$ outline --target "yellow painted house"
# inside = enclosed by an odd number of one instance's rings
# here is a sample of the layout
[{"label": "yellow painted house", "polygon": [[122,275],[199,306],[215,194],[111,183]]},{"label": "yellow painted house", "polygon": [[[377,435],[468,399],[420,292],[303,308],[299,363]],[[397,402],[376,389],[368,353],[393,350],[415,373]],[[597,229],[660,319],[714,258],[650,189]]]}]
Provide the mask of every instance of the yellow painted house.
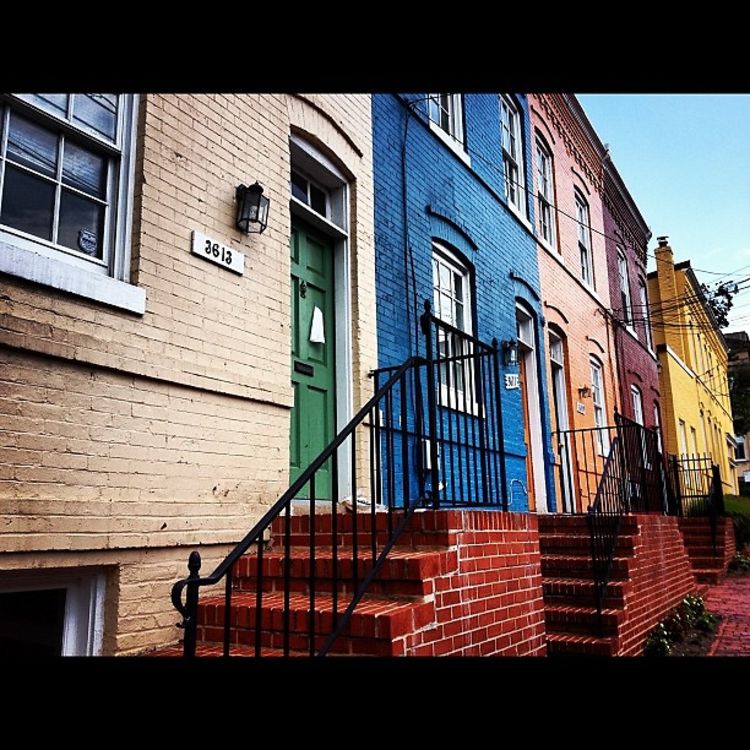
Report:
[{"label": "yellow painted house", "polygon": [[728,387],[728,346],[709,307],[689,262],[674,263],[673,252],[666,237],[661,237],[655,254],[657,270],[648,274],[651,319],[659,365],[663,430],[667,454],[710,455],[713,462],[718,465],[725,492],[737,493],[734,469],[734,431]]}]

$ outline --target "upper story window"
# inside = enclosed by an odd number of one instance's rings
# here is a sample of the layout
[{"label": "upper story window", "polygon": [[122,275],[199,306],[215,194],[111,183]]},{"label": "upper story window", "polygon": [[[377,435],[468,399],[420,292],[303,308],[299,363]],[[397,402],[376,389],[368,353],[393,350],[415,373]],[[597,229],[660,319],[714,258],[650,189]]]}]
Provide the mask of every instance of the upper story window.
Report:
[{"label": "upper story window", "polygon": [[[597,358],[590,357],[590,368],[592,387],[592,395],[594,418],[594,423],[597,428],[604,428],[606,424],[606,412],[602,365]],[[606,429],[598,429],[596,438],[599,452],[600,455],[606,455],[609,449],[609,438]]]},{"label": "upper story window", "polygon": [[631,399],[633,411],[633,420],[640,425],[644,426],[644,420],[642,396],[640,389],[636,385],[631,385]]},{"label": "upper story window", "polygon": [[[433,280],[433,297],[434,315],[442,321],[467,334],[472,335],[472,294],[469,270],[461,263],[457,256],[441,243],[433,242],[432,264]],[[441,404],[458,409],[473,409],[474,401],[471,361],[467,360],[454,360],[440,365],[439,376],[441,391]],[[438,334],[438,351],[440,359],[447,359],[471,354],[471,345],[469,340],[458,334],[439,329]]]},{"label": "upper story window", "polygon": [[[0,240],[17,256],[12,272],[28,279],[56,286],[64,282],[54,280],[65,276],[66,290],[135,310],[146,301],[143,292],[133,295],[81,279],[93,274],[127,281],[130,271],[129,253],[130,235],[128,214],[132,204],[132,165],[134,126],[134,97],[130,95],[106,94],[47,94],[6,96],[0,103]],[[62,262],[81,269],[79,275],[54,269],[49,264]]]},{"label": "upper story window", "polygon": [[620,297],[622,319],[629,328],[633,328],[632,305],[631,301],[629,281],[627,261],[622,249],[618,246],[617,251],[617,260]]},{"label": "upper story window", "polygon": [[586,284],[595,288],[594,282],[593,263],[591,247],[590,216],[588,204],[580,193],[576,190],[575,195],[575,200],[578,244],[580,259],[581,277]]},{"label": "upper story window", "polygon": [[459,144],[464,145],[463,114],[462,94],[429,94],[429,120]]},{"label": "upper story window", "polygon": [[746,456],[744,436],[736,436],[735,439],[736,440],[735,457],[737,461],[743,461],[747,460]]},{"label": "upper story window", "polygon": [[291,194],[323,217],[330,218],[330,195],[328,190],[307,177],[300,172],[293,169],[291,172]]},{"label": "upper story window", "polygon": [[551,152],[543,141],[537,137],[536,146],[537,175],[538,219],[538,227],[540,236],[550,247],[554,247],[556,242],[555,225],[553,209],[554,202],[553,165]]},{"label": "upper story window", "polygon": [[521,121],[521,116],[518,108],[512,100],[505,96],[500,96],[501,125],[501,139],[503,152],[505,197],[509,205],[514,208],[525,217],[526,213],[526,204],[524,190],[524,179],[525,171],[523,161],[523,147]]},{"label": "upper story window", "polygon": [[645,282],[640,278],[638,282],[639,288],[639,300],[640,308],[642,311],[642,318],[645,335],[645,339],[647,346],[650,350],[653,350],[653,343],[651,329],[650,312],[648,302],[647,291]]}]

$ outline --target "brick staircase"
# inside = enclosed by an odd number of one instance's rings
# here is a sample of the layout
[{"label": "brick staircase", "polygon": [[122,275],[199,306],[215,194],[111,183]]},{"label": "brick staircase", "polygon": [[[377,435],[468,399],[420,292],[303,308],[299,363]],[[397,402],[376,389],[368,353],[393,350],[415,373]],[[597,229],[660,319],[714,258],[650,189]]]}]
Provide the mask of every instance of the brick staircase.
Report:
[{"label": "brick staircase", "polygon": [[635,655],[639,653],[648,632],[662,617],[686,595],[697,589],[675,519],[656,515],[638,515],[623,516],[605,596],[600,633],[595,599],[588,525],[584,516],[548,516],[539,518],[545,617],[549,655]]},{"label": "brick staircase", "polygon": [[[330,654],[363,656],[543,654],[545,650],[538,546],[536,539],[536,518],[527,514],[491,513],[476,511],[418,511],[384,562],[383,567],[354,612],[347,630],[334,642]],[[289,643],[291,656],[309,656],[311,537],[315,538],[315,603],[313,617],[316,650],[321,646],[333,628],[334,599],[333,594],[332,515],[317,514],[311,534],[309,515],[292,516],[290,532],[291,554],[289,608]],[[283,656],[284,608],[283,519],[276,520],[272,528],[272,543],[262,560],[261,646],[263,656]],[[230,635],[233,656],[253,656],[255,646],[257,557],[248,555],[240,559],[235,572]],[[338,552],[337,608],[340,615],[349,602],[354,585],[371,569],[372,553],[362,543],[370,538],[370,515],[361,513],[357,520],[358,534],[357,576],[355,580],[352,513],[337,515]],[[224,598],[204,591],[198,609],[198,656],[219,656],[223,638]],[[388,540],[387,515],[376,514],[379,545]],[[159,656],[176,656],[182,653],[177,645],[153,653]]]},{"label": "brick staircase", "polygon": [[679,526],[695,577],[700,582],[710,584],[718,584],[725,576],[729,563],[735,553],[736,546],[731,517],[717,517],[716,553],[713,548],[709,519],[705,517],[685,517],[679,519]]}]

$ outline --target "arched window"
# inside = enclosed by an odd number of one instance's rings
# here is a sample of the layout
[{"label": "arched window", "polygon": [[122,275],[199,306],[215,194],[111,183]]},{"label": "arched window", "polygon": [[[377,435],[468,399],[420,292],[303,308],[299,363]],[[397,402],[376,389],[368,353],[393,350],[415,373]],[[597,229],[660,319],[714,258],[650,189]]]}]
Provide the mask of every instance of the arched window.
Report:
[{"label": "arched window", "polygon": [[644,424],[643,403],[641,391],[636,385],[631,385],[631,400],[633,412],[633,420],[643,426]]},{"label": "arched window", "polygon": [[556,247],[555,215],[553,207],[555,202],[553,168],[553,158],[550,150],[542,138],[537,134],[536,145],[536,161],[538,216],[538,229],[539,235],[544,242],[552,248]]},{"label": "arched window", "polygon": [[646,284],[644,280],[639,278],[638,282],[639,290],[639,299],[641,314],[645,336],[645,341],[649,350],[653,350],[653,344],[651,328],[650,311],[648,303],[648,300]]},{"label": "arched window", "polygon": [[634,332],[633,325],[632,305],[631,300],[627,260],[622,249],[618,245],[617,250],[618,278],[619,282],[621,313],[623,322]]},{"label": "arched window", "polygon": [[523,133],[521,123],[521,112],[512,99],[502,94],[500,98],[501,128],[501,138],[504,166],[505,196],[509,206],[526,218],[525,181],[525,170],[523,156]]},{"label": "arched window", "polygon": [[[606,425],[606,409],[604,388],[603,369],[602,363],[593,354],[590,358],[590,371],[591,375],[594,421],[596,428],[604,428]],[[597,442],[600,455],[606,455],[609,448],[609,440],[605,430],[601,429],[597,431]]]}]

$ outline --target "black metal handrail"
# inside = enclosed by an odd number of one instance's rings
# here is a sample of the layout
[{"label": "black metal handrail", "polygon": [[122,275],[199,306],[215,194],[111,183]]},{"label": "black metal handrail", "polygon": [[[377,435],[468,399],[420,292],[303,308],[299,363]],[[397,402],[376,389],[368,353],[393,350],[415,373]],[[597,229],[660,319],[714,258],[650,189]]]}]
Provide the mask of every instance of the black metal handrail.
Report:
[{"label": "black metal handrail", "polygon": [[508,498],[505,459],[500,357],[497,338],[488,343],[433,315],[430,300],[424,300],[424,314],[420,319],[426,350],[426,394],[422,397],[427,404],[427,423],[423,429],[426,439],[424,465],[428,491],[435,507],[450,507],[493,506],[508,510]]},{"label": "black metal handrail", "polygon": [[670,489],[676,515],[687,517],[708,517],[710,527],[713,553],[717,555],[718,547],[717,530],[719,517],[724,515],[723,489],[718,465],[713,464],[711,457],[707,455],[684,455],[670,455],[668,463],[669,469]]},{"label": "black metal handrail", "polygon": [[[557,434],[578,468],[576,476],[579,486],[596,486],[595,495],[587,510],[587,522],[589,527],[595,600],[600,634],[603,634],[603,609],[619,540],[623,517],[629,513],[665,513],[667,509],[667,498],[662,459],[658,446],[657,432],[615,413],[615,426],[568,431],[563,435]],[[607,454],[603,456],[606,445]]]},{"label": "black metal handrail", "polygon": [[[407,430],[410,395],[422,392],[421,369],[431,365],[421,357],[413,357],[397,368],[342,430],[208,576],[199,576],[201,561],[198,550],[190,553],[188,564],[190,575],[174,584],[171,594],[172,603],[182,616],[184,656],[195,656],[198,631],[199,589],[224,581],[222,622],[211,628],[205,623],[205,640],[215,642],[220,630],[223,656],[229,656],[233,645],[251,647],[245,650],[258,657],[270,652],[290,655],[292,641],[296,651],[305,650],[311,655],[324,656],[347,626],[354,610],[416,508],[426,500],[423,481],[418,492],[409,492],[410,482],[402,482],[402,502],[397,502],[393,491],[382,504],[384,486],[394,486],[394,462],[381,462],[383,441],[401,435],[401,471],[404,477],[423,474],[419,466],[419,451],[409,450],[413,441],[421,442],[418,425],[415,433]],[[246,556],[254,563],[247,566],[254,575],[254,589],[245,598],[248,614],[243,629],[232,609],[238,563]],[[303,562],[310,568],[297,577],[294,597],[305,596],[305,627],[291,622],[293,549],[304,541],[308,553]],[[349,462],[351,494],[348,519],[339,520],[339,462],[342,451]],[[292,503],[298,500],[309,507],[309,523],[307,531],[297,527],[292,545]],[[361,504],[357,489],[358,460],[369,460],[369,499]],[[282,608],[281,634],[264,621],[263,604],[270,598]],[[280,561],[271,548],[267,537],[276,523],[283,548]],[[316,603],[331,609],[332,627],[324,628],[324,615],[316,613]],[[358,454],[358,427],[364,427],[365,452]],[[319,577],[329,570],[330,578],[321,594]],[[378,522],[379,510],[385,510],[385,529]],[[325,545],[325,551],[317,554],[326,561],[316,560],[316,549]],[[328,471],[328,488],[320,471],[325,467]],[[315,512],[319,503],[331,512]],[[350,568],[350,575],[341,574],[344,567]],[[344,597],[350,597],[346,606],[340,606]],[[394,426],[397,413],[400,427]],[[255,557],[247,554],[254,547]],[[236,643],[232,643],[233,624]]]}]

